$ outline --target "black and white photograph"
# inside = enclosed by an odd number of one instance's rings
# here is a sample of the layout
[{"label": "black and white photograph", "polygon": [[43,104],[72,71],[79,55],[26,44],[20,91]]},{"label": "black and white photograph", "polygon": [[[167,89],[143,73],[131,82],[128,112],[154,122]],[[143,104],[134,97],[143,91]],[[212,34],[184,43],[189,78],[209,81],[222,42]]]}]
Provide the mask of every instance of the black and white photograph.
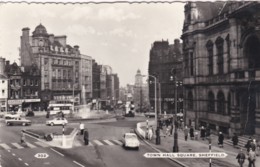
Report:
[{"label": "black and white photograph", "polygon": [[89,1],[85,0],[21,1],[0,1],[0,167],[208,167],[260,167],[260,1],[159,1]]}]

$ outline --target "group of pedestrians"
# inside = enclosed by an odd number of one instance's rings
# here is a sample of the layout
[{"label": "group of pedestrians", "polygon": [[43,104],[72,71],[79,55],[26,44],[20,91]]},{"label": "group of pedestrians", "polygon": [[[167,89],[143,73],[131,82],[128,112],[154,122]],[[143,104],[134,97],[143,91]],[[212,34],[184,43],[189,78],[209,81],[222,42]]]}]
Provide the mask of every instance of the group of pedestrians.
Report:
[{"label": "group of pedestrians", "polygon": [[[249,137],[249,138],[245,146],[246,150],[246,154],[244,153],[242,147],[236,158],[237,159],[240,166],[241,167],[242,167],[244,163],[246,158],[247,158],[248,162],[248,167],[255,167],[255,165],[256,157],[258,156],[259,146],[257,143],[256,139],[252,139],[252,137]],[[237,141],[236,140],[237,135],[235,134],[232,139],[234,145],[234,140],[236,144]]]}]

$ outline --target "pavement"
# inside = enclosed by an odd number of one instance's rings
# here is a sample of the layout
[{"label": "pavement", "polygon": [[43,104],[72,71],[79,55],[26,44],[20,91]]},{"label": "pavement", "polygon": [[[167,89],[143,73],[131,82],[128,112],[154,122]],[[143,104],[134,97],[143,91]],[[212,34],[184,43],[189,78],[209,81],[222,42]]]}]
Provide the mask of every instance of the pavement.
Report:
[{"label": "pavement", "polygon": [[[212,167],[217,166],[225,167],[239,166],[236,157],[240,150],[240,149],[234,147],[230,145],[225,145],[225,143],[223,148],[219,148],[218,144],[218,137],[215,135],[211,135],[212,144],[211,151],[212,152],[224,152],[229,155],[225,158],[219,159],[212,159],[211,163]],[[185,141],[184,137],[184,133],[182,130],[178,130],[178,140],[179,152],[184,152],[188,153],[193,152],[209,152],[209,143],[207,139],[203,140],[201,139],[195,140],[191,140],[189,136],[187,141]],[[144,140],[153,148],[158,152],[168,152],[168,153],[173,151],[173,135],[165,135],[165,130],[162,130],[160,135],[161,137],[161,141],[160,145],[156,145],[155,142],[155,135],[154,135],[152,140]],[[208,167],[209,165],[209,160],[208,158],[198,159],[198,158],[195,160],[191,158],[180,159],[179,157],[179,159],[175,159],[172,161],[176,161],[183,166],[192,167]],[[260,166],[260,156],[257,156],[255,164],[255,166]],[[247,158],[243,166],[248,166],[248,162]],[[246,151],[244,147],[243,150],[246,155]],[[146,127],[142,127],[143,130],[146,130]]]}]

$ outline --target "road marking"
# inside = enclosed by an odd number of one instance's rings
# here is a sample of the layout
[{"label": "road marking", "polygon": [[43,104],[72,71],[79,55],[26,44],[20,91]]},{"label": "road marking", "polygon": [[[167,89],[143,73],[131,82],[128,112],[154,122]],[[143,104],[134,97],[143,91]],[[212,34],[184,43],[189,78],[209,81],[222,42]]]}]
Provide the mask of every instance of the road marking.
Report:
[{"label": "road marking", "polygon": [[32,148],[36,148],[36,146],[28,142],[25,143],[29,146],[28,147]]},{"label": "road marking", "polygon": [[89,146],[93,146],[93,145],[89,140]]},{"label": "road marking", "polygon": [[0,145],[0,146],[7,150],[10,150],[11,149],[7,144],[3,143],[1,144]]},{"label": "road marking", "polygon": [[98,145],[104,145],[104,144],[97,140],[93,140],[93,142],[94,142]]},{"label": "road marking", "polygon": [[118,140],[113,140],[114,142],[120,145],[122,145],[122,142]]},{"label": "road marking", "polygon": [[42,142],[39,141],[34,143],[42,147],[48,147],[50,146]]},{"label": "road marking", "polygon": [[22,149],[25,148],[21,146],[17,143],[10,143],[13,145],[18,149]]},{"label": "road marking", "polygon": [[13,156],[17,156],[13,153],[12,154]]},{"label": "road marking", "polygon": [[21,158],[17,158],[21,161],[23,160]]},{"label": "road marking", "polygon": [[23,163],[27,166],[29,166],[29,164],[27,163]]},{"label": "road marking", "polygon": [[61,153],[52,148],[49,148],[52,150],[62,156],[63,156],[65,155]]},{"label": "road marking", "polygon": [[113,143],[108,140],[105,140],[103,141],[109,145],[115,145]]},{"label": "road marking", "polygon": [[86,167],[85,166],[81,164],[76,161],[73,161],[74,163],[82,167]]}]

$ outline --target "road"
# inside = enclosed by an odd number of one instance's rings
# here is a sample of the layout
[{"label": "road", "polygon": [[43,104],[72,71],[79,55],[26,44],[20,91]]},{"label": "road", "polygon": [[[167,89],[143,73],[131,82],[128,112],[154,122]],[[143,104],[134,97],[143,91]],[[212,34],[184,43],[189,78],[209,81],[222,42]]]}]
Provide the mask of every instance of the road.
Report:
[{"label": "road", "polygon": [[[179,166],[168,159],[146,159],[143,155],[147,152],[155,152],[154,150],[141,141],[140,151],[124,149],[121,145],[121,139],[123,134],[130,131],[135,127],[137,123],[146,119],[143,117],[136,117],[134,118],[127,118],[124,120],[119,120],[111,119],[108,121],[100,121],[84,122],[85,126],[88,130],[90,135],[90,146],[85,146],[83,142],[83,138],[80,134],[75,139],[73,148],[69,149],[63,149],[49,146],[48,144],[40,142],[37,139],[27,136],[26,137],[27,146],[19,144],[20,136],[20,131],[26,127],[16,126],[11,127],[1,126],[0,129],[0,148],[1,160],[0,160],[2,167],[20,167],[24,166],[41,167],[52,166],[75,167],[111,167],[122,167],[145,166],[153,167],[158,166],[162,167],[175,166]],[[31,126],[26,128],[36,129],[55,128],[59,131],[61,131],[61,127],[47,127],[43,124],[34,124]],[[38,153],[45,153],[49,157],[40,159],[34,156]],[[66,126],[78,128],[79,123],[71,123]]]}]

